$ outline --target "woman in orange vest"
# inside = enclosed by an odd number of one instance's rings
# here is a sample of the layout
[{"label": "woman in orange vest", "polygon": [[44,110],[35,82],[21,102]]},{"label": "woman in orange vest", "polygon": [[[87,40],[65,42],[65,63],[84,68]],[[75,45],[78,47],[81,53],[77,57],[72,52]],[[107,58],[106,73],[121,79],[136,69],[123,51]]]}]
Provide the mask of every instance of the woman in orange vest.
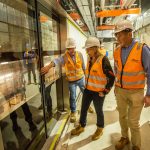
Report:
[{"label": "woman in orange vest", "polygon": [[85,73],[86,79],[86,83],[84,92],[82,100],[81,112],[80,117],[79,126],[71,131],[71,134],[74,135],[78,135],[84,131],[84,128],[86,125],[87,111],[89,107],[92,100],[96,111],[97,117],[97,129],[93,136],[92,135],[92,140],[96,140],[99,139],[103,132],[104,124],[103,104],[105,97],[106,94],[108,94],[113,85],[115,77],[114,76],[112,68],[109,61],[107,57],[100,54],[99,50],[100,44],[99,40],[95,37],[89,37],[86,42],[85,45],[86,50],[89,57]]},{"label": "woman in orange vest", "polygon": [[[84,79],[85,67],[84,62],[82,54],[78,51],[76,51],[76,43],[74,39],[72,38],[68,38],[66,42],[66,51],[64,55],[58,58],[54,59],[50,64],[46,66],[41,69],[42,74],[47,74],[50,69],[51,68],[56,66],[54,65],[63,65],[65,69],[66,77],[68,81],[69,84],[68,84],[70,95],[70,100],[71,118],[71,122],[75,122],[76,120],[76,90],[77,86],[79,87],[82,93],[84,93],[83,92],[85,88],[85,77]],[[90,106],[89,112],[92,113],[94,112]]]}]

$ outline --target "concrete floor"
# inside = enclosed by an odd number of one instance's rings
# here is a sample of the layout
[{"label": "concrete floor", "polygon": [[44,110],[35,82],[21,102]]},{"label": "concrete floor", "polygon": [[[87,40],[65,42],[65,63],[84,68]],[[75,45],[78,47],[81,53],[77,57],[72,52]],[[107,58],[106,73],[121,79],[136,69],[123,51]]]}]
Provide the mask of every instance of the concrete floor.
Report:
[{"label": "concrete floor", "polygon": [[[57,146],[55,150],[115,150],[114,146],[115,144],[119,139],[121,135],[120,132],[120,128],[118,120],[118,112],[116,109],[116,101],[114,96],[113,89],[110,94],[106,97],[103,109],[104,111],[105,121],[105,125],[104,132],[102,136],[99,140],[95,141],[91,141],[91,135],[95,132],[96,128],[96,114],[88,114],[87,123],[87,127],[86,125],[85,131],[78,136],[72,136],[70,135],[70,131],[78,124],[78,120],[75,124],[68,122],[68,123],[64,131],[60,141]],[[149,145],[150,147],[150,126],[148,121],[150,120],[150,108],[143,108],[143,109],[140,122],[141,128],[142,146],[141,150],[150,150]],[[132,145],[129,145],[124,148],[124,150],[130,150]],[[78,110],[80,110],[80,105],[81,100],[78,104]],[[79,119],[79,115],[78,113],[78,117]]]}]

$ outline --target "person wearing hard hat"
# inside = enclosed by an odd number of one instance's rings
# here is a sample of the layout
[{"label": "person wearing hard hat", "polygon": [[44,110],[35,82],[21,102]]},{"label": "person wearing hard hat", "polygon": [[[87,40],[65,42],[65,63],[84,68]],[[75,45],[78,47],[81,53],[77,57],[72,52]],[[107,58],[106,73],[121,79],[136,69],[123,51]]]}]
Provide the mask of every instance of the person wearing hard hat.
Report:
[{"label": "person wearing hard hat", "polygon": [[106,49],[104,48],[104,44],[102,44],[101,43],[100,48],[99,50],[102,55],[106,56]]},{"label": "person wearing hard hat", "polygon": [[[82,54],[78,51],[76,51],[76,43],[74,39],[72,38],[68,38],[66,42],[66,49],[67,49],[64,55],[56,59],[47,66],[42,68],[41,71],[42,74],[46,74],[49,70],[51,68],[55,66],[56,65],[63,65],[65,68],[66,76],[69,84],[70,100],[71,118],[71,122],[75,122],[76,120],[76,89],[78,85],[80,89],[82,93],[83,93],[85,86],[85,80],[84,76],[85,68],[84,62]],[[93,110],[90,106],[89,111],[91,113],[93,113]]]},{"label": "person wearing hard hat", "polygon": [[[115,93],[117,101],[117,108],[119,112],[119,120],[121,128],[121,134],[122,136],[115,146],[117,150],[122,150],[129,142],[129,134],[128,132],[130,128],[131,136],[131,140],[133,148],[132,150],[140,150],[141,148],[141,142],[140,127],[139,122],[142,109],[145,102],[145,107],[149,106],[150,96],[150,52],[148,46],[141,43],[135,41],[132,37],[132,35],[133,27],[131,22],[127,20],[119,21],[116,25],[115,31],[115,35],[119,44],[119,45],[114,52],[114,60],[115,64],[114,66],[116,78],[115,85]],[[147,91],[145,97],[144,95],[145,79],[147,73]]]},{"label": "person wearing hard hat", "polygon": [[29,43],[26,43],[26,51],[24,53],[24,62],[26,69],[27,67],[28,77],[28,85],[32,84],[31,83],[31,72],[32,72],[35,85],[36,83],[37,85],[36,77],[35,68],[36,60],[38,59],[37,55],[35,51],[35,47],[33,47],[31,48]]},{"label": "person wearing hard hat", "polygon": [[109,61],[107,57],[102,55],[99,51],[100,45],[99,39],[98,39],[95,37],[90,37],[86,40],[85,47],[89,58],[88,59],[87,65],[85,73],[86,79],[85,89],[83,94],[81,110],[79,125],[74,129],[71,132],[72,135],[78,135],[83,132],[86,125],[87,111],[89,107],[92,100],[96,111],[97,117],[97,129],[95,133],[93,134],[92,139],[92,140],[96,140],[100,138],[100,137],[103,133],[104,123],[103,104],[104,103],[105,95],[108,94],[113,85],[115,78],[112,68]]}]

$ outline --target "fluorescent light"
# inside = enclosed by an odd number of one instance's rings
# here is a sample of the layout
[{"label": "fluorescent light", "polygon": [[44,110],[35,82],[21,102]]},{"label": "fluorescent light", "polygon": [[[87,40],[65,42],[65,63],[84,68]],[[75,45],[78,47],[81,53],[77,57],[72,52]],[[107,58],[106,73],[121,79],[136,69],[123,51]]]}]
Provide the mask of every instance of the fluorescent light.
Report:
[{"label": "fluorescent light", "polygon": [[8,62],[3,62],[1,63],[0,64],[8,64]]}]

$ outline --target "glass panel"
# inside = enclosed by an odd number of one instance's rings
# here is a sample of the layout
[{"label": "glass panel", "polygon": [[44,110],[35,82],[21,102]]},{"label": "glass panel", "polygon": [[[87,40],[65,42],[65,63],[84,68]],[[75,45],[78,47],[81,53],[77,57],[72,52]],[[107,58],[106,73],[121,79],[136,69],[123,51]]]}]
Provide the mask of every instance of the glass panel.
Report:
[{"label": "glass panel", "polygon": [[[41,12],[40,15],[41,28],[42,38],[43,57],[44,66],[48,65],[53,59],[59,56],[60,52],[59,53],[58,35],[58,22],[51,17],[53,16],[49,16]],[[45,76],[45,93],[46,107],[47,115],[49,119],[47,120],[51,119],[53,113],[54,114],[56,112],[57,108],[57,98],[56,85],[55,81],[60,77],[61,71],[60,67],[56,66],[56,67],[50,69],[48,73]],[[49,128],[49,125],[48,126]]]},{"label": "glass panel", "polygon": [[39,81],[38,60],[39,58],[37,46],[37,36],[35,20],[35,9],[24,1],[22,0],[8,0],[6,1],[0,1],[0,126],[2,131],[2,135],[5,149],[27,149],[27,147],[44,126],[43,115],[43,111],[38,107],[41,106],[41,97],[39,87]]},{"label": "glass panel", "polygon": [[52,17],[48,16],[41,12],[40,15],[41,28],[42,32],[42,41],[43,51],[50,51],[52,52],[57,51],[59,50],[58,45],[58,24],[56,20],[52,19]]}]

